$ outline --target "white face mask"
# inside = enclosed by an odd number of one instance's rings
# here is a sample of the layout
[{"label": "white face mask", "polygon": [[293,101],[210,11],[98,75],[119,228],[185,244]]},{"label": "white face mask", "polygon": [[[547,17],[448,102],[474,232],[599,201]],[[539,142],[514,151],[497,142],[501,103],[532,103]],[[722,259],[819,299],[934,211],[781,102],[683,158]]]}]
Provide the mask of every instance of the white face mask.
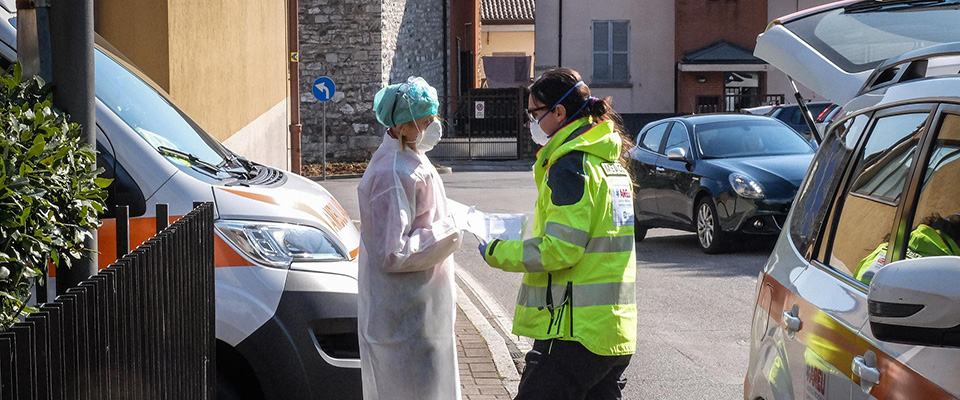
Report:
[{"label": "white face mask", "polygon": [[433,149],[441,139],[443,130],[440,121],[434,120],[425,128],[416,144],[417,150],[421,153],[426,153]]},{"label": "white face mask", "polygon": [[[417,139],[415,140],[408,141],[408,143],[413,143],[418,153],[423,154],[432,150],[442,137],[442,125],[439,120],[434,120],[429,124],[428,124],[424,130],[420,130],[417,124],[417,128],[419,132]],[[413,122],[416,126],[416,121]]]},{"label": "white face mask", "polygon": [[531,135],[534,142],[541,146],[545,146],[551,138],[543,131],[538,121],[534,121],[529,124],[530,125]]}]

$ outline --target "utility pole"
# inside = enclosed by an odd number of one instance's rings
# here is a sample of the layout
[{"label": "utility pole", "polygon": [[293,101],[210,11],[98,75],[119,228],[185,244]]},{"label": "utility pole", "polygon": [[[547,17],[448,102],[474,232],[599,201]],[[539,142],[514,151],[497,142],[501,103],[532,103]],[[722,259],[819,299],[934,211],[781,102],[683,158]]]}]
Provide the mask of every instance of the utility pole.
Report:
[{"label": "utility pole", "polygon": [[[28,79],[37,73],[53,85],[53,106],[70,115],[71,121],[80,125],[83,141],[92,147],[96,147],[94,73],[94,23],[93,0],[17,0],[18,18],[18,55],[24,68],[24,77]],[[80,260],[74,261],[71,269],[62,264],[57,266],[57,293],[61,294],[97,272],[97,250],[96,230],[91,230],[91,238],[84,241],[84,247],[93,250]]]},{"label": "utility pole", "polygon": [[299,79],[299,0],[288,0],[287,10],[288,22],[288,30],[287,34],[290,57],[289,64],[289,72],[290,80],[289,87],[290,109],[290,125],[289,127],[290,139],[291,172],[298,174],[302,173],[301,140],[301,132],[302,128],[300,114]]}]

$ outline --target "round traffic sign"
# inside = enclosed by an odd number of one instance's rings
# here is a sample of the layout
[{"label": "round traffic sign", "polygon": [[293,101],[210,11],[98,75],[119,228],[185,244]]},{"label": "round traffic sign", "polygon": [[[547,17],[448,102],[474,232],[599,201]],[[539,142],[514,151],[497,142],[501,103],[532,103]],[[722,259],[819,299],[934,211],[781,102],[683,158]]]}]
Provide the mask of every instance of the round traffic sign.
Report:
[{"label": "round traffic sign", "polygon": [[328,101],[333,98],[333,97],[336,92],[336,86],[331,78],[324,76],[315,79],[312,91],[314,95],[319,101],[324,102]]}]

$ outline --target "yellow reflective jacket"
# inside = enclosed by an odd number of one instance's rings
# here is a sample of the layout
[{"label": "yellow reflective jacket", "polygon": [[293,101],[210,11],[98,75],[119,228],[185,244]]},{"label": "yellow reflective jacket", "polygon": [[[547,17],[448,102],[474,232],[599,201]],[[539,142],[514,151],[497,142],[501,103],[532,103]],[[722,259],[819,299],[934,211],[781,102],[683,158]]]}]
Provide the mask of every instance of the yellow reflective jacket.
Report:
[{"label": "yellow reflective jacket", "polygon": [[635,352],[637,319],[635,278],[636,255],[635,251],[632,184],[627,171],[617,162],[621,152],[621,139],[611,122],[594,123],[591,118],[585,117],[568,125],[557,132],[539,153],[534,170],[539,192],[531,240],[492,241],[483,256],[489,265],[507,271],[524,273],[515,313],[513,333],[540,340],[556,338],[577,341],[597,355],[627,355]]},{"label": "yellow reflective jacket", "polygon": [[[908,244],[906,258],[910,259],[934,256],[960,255],[960,247],[949,237],[944,235],[939,231],[925,224],[921,224],[911,233]],[[854,277],[858,280],[869,285],[877,271],[886,264],[886,259],[888,243],[884,242],[869,255],[859,262]]]}]

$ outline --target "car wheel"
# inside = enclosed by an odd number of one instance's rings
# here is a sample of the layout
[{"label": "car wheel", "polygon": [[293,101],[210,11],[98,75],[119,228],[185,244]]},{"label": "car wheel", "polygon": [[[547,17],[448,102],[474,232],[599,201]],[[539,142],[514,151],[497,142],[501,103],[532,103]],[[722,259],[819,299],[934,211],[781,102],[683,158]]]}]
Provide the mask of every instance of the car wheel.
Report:
[{"label": "car wheel", "polygon": [[696,223],[698,242],[703,252],[710,254],[715,254],[720,253],[726,250],[726,245],[724,236],[719,224],[719,220],[714,203],[709,197],[705,197],[698,202],[696,216]]},{"label": "car wheel", "polygon": [[648,228],[639,227],[635,227],[635,242],[639,242],[643,241],[647,233],[648,229]]},{"label": "car wheel", "polygon": [[244,393],[232,377],[223,372],[218,370],[217,374],[216,391],[216,400],[263,400],[263,397],[256,393],[250,392]]}]

